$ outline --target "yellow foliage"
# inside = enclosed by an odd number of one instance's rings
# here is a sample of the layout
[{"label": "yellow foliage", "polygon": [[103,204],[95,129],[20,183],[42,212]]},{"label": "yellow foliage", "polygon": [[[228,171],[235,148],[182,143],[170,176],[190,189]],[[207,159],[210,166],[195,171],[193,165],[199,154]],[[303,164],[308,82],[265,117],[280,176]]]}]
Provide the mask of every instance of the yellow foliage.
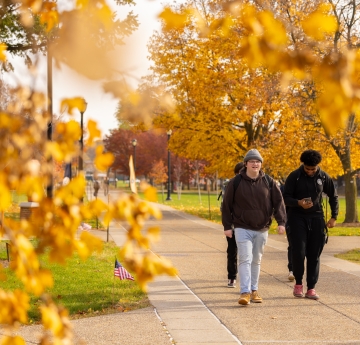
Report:
[{"label": "yellow foliage", "polygon": [[25,342],[21,337],[17,336],[6,336],[1,339],[1,345],[23,345],[27,344]]},{"label": "yellow foliage", "polygon": [[54,337],[54,344],[63,344],[62,340],[67,339],[67,341],[70,341],[72,337],[72,328],[70,322],[68,318],[68,314],[67,310],[54,304],[48,296],[45,296],[45,301],[44,305],[40,306],[40,309],[42,317],[42,321],[44,328],[51,331]]},{"label": "yellow foliage", "polygon": [[101,138],[101,132],[97,126],[97,124],[95,121],[91,120],[89,120],[88,123],[88,130],[89,136],[87,140],[87,144],[88,146],[92,146],[94,142],[94,139],[99,138]]},{"label": "yellow foliage", "polygon": [[140,185],[141,190],[145,191],[144,192],[145,199],[151,202],[157,202],[158,200],[157,193],[157,189],[154,187],[153,187],[142,181]]},{"label": "yellow foliage", "polygon": [[338,25],[335,17],[329,13],[332,9],[330,4],[321,4],[317,10],[311,13],[303,20],[301,24],[304,31],[308,36],[316,40],[320,41],[325,39],[325,34],[333,34],[337,29]]},{"label": "yellow foliage", "polygon": [[94,162],[97,169],[101,171],[105,171],[112,165],[114,161],[114,157],[112,153],[108,152],[102,152],[104,151],[104,147],[100,145],[96,147],[96,155],[95,162]]},{"label": "yellow foliage", "polygon": [[86,108],[86,106],[84,98],[80,97],[76,97],[74,98],[68,99],[64,99],[61,101],[61,105],[60,108],[61,112],[67,111],[69,114],[73,115],[74,113],[74,109],[76,109],[81,112],[84,112]]},{"label": "yellow foliage", "polygon": [[1,306],[0,311],[0,323],[10,325],[15,324],[13,323],[18,322],[27,323],[27,311],[29,308],[29,299],[28,295],[23,292],[19,290],[16,290],[12,292],[6,292],[0,289],[0,302]]},{"label": "yellow foliage", "polygon": [[2,61],[6,61],[6,56],[5,52],[7,48],[6,44],[0,42],[0,60]]},{"label": "yellow foliage", "polygon": [[57,6],[56,2],[50,1],[43,1],[43,4],[42,9],[40,13],[40,21],[41,23],[46,25],[46,31],[49,32],[58,24],[59,20],[59,15],[57,10]]},{"label": "yellow foliage", "polygon": [[165,25],[165,29],[168,30],[175,28],[176,29],[183,28],[185,25],[187,20],[190,13],[190,12],[191,11],[187,10],[182,13],[177,13],[173,11],[169,7],[165,7],[163,11],[160,13],[158,17],[164,21]]},{"label": "yellow foliage", "polygon": [[80,253],[80,251],[79,250],[79,255],[84,259],[85,259],[94,251],[102,252],[103,245],[102,241],[98,238],[86,232],[82,232],[80,239],[82,241],[76,243],[83,243],[85,247],[88,251],[88,253]]}]

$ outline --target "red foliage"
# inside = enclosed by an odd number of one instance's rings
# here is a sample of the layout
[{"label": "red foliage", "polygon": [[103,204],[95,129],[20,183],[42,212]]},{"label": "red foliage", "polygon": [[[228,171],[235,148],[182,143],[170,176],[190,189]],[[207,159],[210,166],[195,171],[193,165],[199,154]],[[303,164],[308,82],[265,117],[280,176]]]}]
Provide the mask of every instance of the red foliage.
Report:
[{"label": "red foliage", "polygon": [[167,165],[167,137],[166,133],[158,134],[152,131],[136,133],[130,130],[122,129],[116,129],[111,131],[111,134],[107,136],[104,140],[106,150],[114,154],[115,158],[112,168],[125,175],[129,176],[129,161],[130,155],[134,155],[134,148],[132,144],[133,139],[137,140],[135,155],[135,170],[136,176],[148,176],[154,163],[161,160]]}]

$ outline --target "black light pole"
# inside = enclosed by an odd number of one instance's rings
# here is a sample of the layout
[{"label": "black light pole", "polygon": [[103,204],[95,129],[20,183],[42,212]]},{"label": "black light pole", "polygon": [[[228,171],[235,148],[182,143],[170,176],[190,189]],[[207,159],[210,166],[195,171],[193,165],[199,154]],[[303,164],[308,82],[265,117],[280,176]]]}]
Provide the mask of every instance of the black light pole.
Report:
[{"label": "black light pole", "polygon": [[83,127],[83,117],[84,113],[86,110],[87,106],[87,102],[83,98],[84,105],[83,109],[80,111],[81,117],[80,125],[81,129],[80,147],[79,165],[79,172],[80,174],[83,170],[83,154],[84,150],[83,137],[83,132],[84,134]]},{"label": "black light pole", "polygon": [[171,128],[167,133],[168,139],[168,188],[166,201],[171,201],[171,167],[170,156],[169,143],[170,137],[172,133],[172,132]]},{"label": "black light pole", "polygon": [[[84,150],[83,137],[83,115],[86,110],[87,106],[87,103],[84,98],[83,101],[84,105],[83,107],[80,111],[81,117],[80,125],[81,129],[80,145],[80,149],[79,164],[79,173],[82,173],[83,171],[83,154]],[[80,201],[83,202],[83,197],[82,198],[81,196]]]},{"label": "black light pole", "polygon": [[[49,117],[47,131],[47,140],[52,142],[53,123],[52,125],[53,117],[53,99],[52,76],[52,56],[49,47],[50,43],[48,40],[47,47],[47,89],[48,105],[48,109]],[[53,172],[52,170],[49,176],[49,181],[47,187],[47,197],[52,199],[53,195]],[[48,158],[48,162],[51,167],[51,171],[53,168],[53,162],[52,158]]]},{"label": "black light pole", "polygon": [[133,162],[135,175],[136,177],[136,151],[137,141],[138,140],[134,139],[133,138],[132,143],[134,149],[134,153]]}]

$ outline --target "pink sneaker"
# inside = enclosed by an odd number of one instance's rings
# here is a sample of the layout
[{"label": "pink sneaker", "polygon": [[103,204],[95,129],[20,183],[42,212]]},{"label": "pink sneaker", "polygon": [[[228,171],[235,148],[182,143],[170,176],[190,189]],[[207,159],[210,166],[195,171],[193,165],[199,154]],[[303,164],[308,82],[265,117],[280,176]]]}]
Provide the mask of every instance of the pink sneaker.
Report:
[{"label": "pink sneaker", "polygon": [[317,300],[319,299],[319,295],[317,295],[315,289],[310,289],[306,292],[305,297],[307,298]]},{"label": "pink sneaker", "polygon": [[293,295],[296,297],[303,297],[303,285],[294,285]]}]

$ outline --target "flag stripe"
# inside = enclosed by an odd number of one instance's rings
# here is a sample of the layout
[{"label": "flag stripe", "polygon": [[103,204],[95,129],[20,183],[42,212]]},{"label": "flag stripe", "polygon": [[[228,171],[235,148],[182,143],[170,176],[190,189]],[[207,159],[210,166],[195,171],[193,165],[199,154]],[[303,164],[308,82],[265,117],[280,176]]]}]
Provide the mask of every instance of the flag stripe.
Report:
[{"label": "flag stripe", "polygon": [[130,273],[117,261],[117,258],[115,261],[114,276],[121,278],[119,279],[121,280],[126,279],[130,280],[134,280],[134,279]]}]

